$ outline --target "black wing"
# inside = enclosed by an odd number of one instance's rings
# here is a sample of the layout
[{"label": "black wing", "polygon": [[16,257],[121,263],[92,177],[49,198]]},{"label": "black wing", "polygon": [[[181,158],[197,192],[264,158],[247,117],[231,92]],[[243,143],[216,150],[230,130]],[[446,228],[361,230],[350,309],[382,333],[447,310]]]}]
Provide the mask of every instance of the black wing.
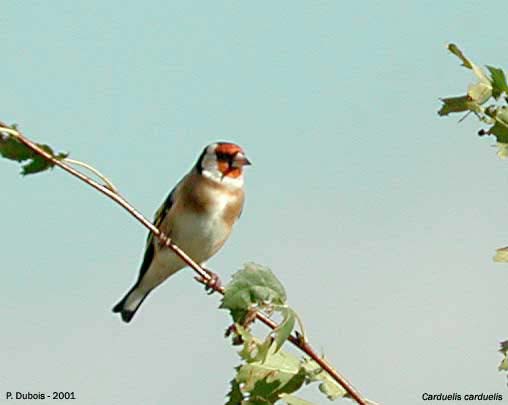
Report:
[{"label": "black wing", "polygon": [[[139,282],[150,266],[154,256],[155,252],[155,245],[154,247],[155,240],[153,234],[149,231],[147,238],[146,248],[142,264],[140,270],[139,274],[138,281]],[[174,198],[178,184],[169,194],[159,209],[157,211],[153,223],[158,229],[159,227],[173,205],[174,203]]]}]

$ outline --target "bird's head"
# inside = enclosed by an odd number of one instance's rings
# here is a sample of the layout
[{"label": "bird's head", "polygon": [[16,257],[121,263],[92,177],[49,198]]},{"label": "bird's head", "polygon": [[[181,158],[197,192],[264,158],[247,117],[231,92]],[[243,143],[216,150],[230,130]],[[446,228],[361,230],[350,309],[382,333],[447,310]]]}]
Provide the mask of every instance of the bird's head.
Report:
[{"label": "bird's head", "polygon": [[200,174],[214,181],[228,185],[240,187],[243,185],[243,167],[252,164],[245,155],[243,149],[239,146],[233,143],[225,142],[217,142],[206,146],[196,164],[196,168]]}]

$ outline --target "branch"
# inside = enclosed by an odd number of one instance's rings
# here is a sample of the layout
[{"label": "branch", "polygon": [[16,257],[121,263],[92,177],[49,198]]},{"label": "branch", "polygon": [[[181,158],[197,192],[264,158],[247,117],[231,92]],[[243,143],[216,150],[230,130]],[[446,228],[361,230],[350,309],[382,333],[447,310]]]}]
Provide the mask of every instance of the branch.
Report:
[{"label": "branch", "polygon": [[[106,185],[99,184],[99,183],[70,166],[63,161],[57,159],[26,137],[18,130],[14,130],[0,120],[0,133],[4,132],[15,136],[17,140],[45,159],[49,161],[52,165],[57,166],[94,188],[117,203],[136,219],[145,227],[166,247],[170,249],[198,274],[197,281],[206,285],[211,279],[211,275],[192,259],[182,250],[166,235],[162,232],[129,203],[126,199],[119,194],[109,181],[101,174],[94,169],[92,171],[105,181]],[[311,358],[337,382],[358,405],[368,405],[373,403],[366,399],[338,372],[324,359],[320,357],[307,341],[303,335],[296,333],[287,338],[291,343]],[[257,319],[273,330],[277,328],[278,324],[259,311],[255,314]],[[212,286],[212,289],[223,295],[225,289],[221,286]],[[90,169],[88,165],[79,163],[80,165]],[[78,164],[75,160],[68,163]]]}]

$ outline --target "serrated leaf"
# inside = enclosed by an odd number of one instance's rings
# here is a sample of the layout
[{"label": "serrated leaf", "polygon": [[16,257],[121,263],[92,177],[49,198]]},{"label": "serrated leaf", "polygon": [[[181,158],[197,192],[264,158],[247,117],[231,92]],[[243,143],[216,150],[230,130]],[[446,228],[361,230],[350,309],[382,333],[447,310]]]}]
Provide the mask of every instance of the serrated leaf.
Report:
[{"label": "serrated leaf", "polygon": [[288,405],[314,405],[314,404],[310,402],[297,397],[292,395],[283,395],[282,397],[282,401],[284,402]]},{"label": "serrated leaf", "polygon": [[[240,326],[241,325],[236,325],[237,333],[241,336],[243,343],[242,349],[238,353],[242,359],[249,363],[251,362],[255,362],[260,360],[260,351],[263,351],[262,346],[263,344],[246,329]],[[262,353],[263,360],[266,356],[266,353]]]},{"label": "serrated leaf", "polygon": [[504,247],[496,250],[496,253],[493,259],[496,262],[504,263],[508,263],[508,247]]},{"label": "serrated leaf", "polygon": [[233,275],[232,280],[225,288],[224,295],[221,307],[226,309],[246,311],[254,305],[265,305],[269,304],[280,305],[284,305],[286,298],[286,294],[282,285],[269,268],[252,263],[247,263],[244,268]]},{"label": "serrated leaf", "polygon": [[340,397],[344,397],[347,393],[335,380],[314,361],[308,358],[303,361],[303,367],[306,371],[306,375],[307,383],[313,382],[315,381],[320,382],[319,389],[322,393],[326,395],[329,400],[334,400]]},{"label": "serrated leaf", "polygon": [[231,388],[230,391],[227,395],[229,399],[228,400],[225,404],[226,405],[239,405],[243,402],[242,401],[244,398],[240,389],[240,384],[234,379],[230,381]]},{"label": "serrated leaf", "polygon": [[300,360],[293,355],[282,351],[274,353],[274,346],[272,346],[269,354],[264,362],[260,361],[251,362],[241,366],[235,379],[241,384],[243,392],[248,392],[251,396],[265,398],[271,401],[276,401],[283,394],[288,394],[296,391],[302,386],[305,380],[306,376],[305,370],[302,368]]},{"label": "serrated leaf", "polygon": [[487,65],[487,69],[489,70],[491,76],[492,90],[493,97],[497,99],[500,97],[503,92],[508,94],[508,85],[504,71],[502,69]]},{"label": "serrated leaf", "polygon": [[276,352],[279,350],[290,335],[294,327],[296,317],[294,312],[291,308],[287,307],[283,307],[278,309],[282,315],[283,319],[277,328],[273,332],[275,335],[274,343]]},{"label": "serrated leaf", "polygon": [[265,362],[268,355],[272,353],[273,349],[272,347],[274,339],[270,336],[263,341],[261,341],[250,333],[248,330],[240,325],[236,325],[236,332],[241,338],[243,342],[243,347],[238,353],[242,359],[248,363],[257,362]]}]

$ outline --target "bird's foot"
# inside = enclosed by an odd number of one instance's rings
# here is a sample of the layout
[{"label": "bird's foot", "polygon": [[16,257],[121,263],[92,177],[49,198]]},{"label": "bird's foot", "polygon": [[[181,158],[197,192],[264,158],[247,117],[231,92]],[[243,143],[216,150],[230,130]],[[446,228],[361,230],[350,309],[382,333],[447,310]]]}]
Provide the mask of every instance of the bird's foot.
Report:
[{"label": "bird's foot", "polygon": [[203,268],[203,269],[209,276],[210,277],[206,278],[200,276],[196,276],[195,279],[201,283],[205,285],[205,290],[209,292],[209,294],[211,294],[216,291],[218,291],[222,289],[222,283],[218,274],[213,272],[209,269]]},{"label": "bird's foot", "polygon": [[158,238],[158,245],[160,249],[161,249],[167,246],[168,241],[170,241],[170,239],[166,234],[162,233],[161,232]]}]

